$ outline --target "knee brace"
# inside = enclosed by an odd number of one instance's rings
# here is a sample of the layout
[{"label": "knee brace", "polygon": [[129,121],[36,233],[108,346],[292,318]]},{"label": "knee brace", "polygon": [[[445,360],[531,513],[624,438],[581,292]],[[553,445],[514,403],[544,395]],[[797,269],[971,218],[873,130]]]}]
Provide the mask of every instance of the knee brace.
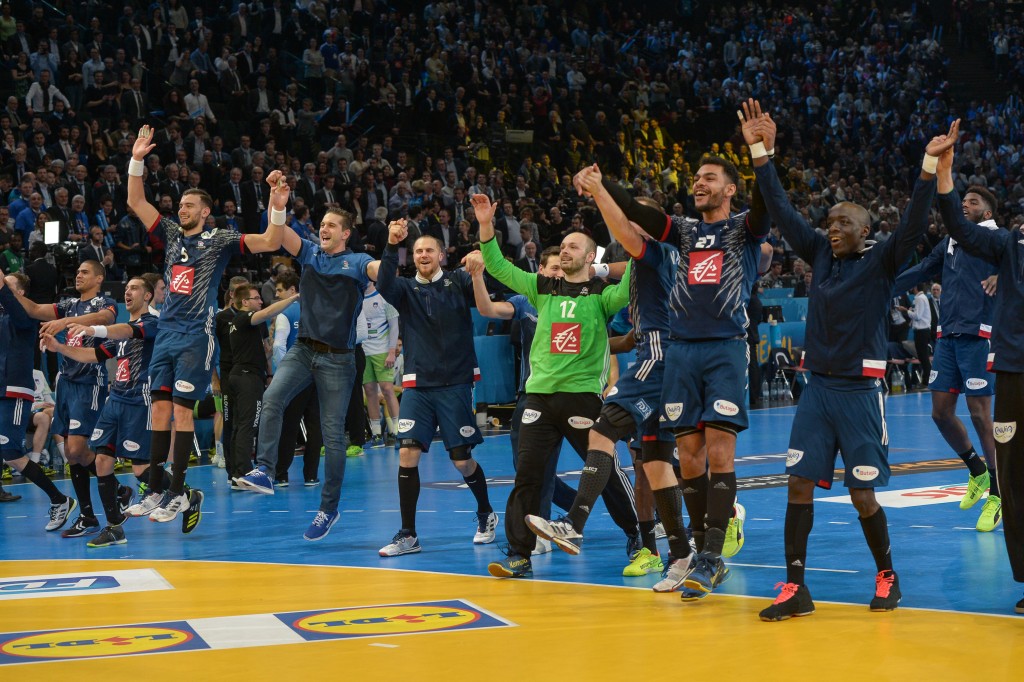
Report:
[{"label": "knee brace", "polygon": [[607,403],[602,408],[598,418],[592,428],[603,436],[614,442],[621,440],[636,430],[636,424],[632,415],[618,404]]},{"label": "knee brace", "polygon": [[450,459],[454,462],[465,461],[471,458],[472,447],[467,445],[463,445],[452,448],[449,452]]},{"label": "knee brace", "polygon": [[642,458],[644,462],[660,461],[669,464],[673,464],[673,455],[675,448],[675,443],[660,441],[644,441],[642,447]]}]

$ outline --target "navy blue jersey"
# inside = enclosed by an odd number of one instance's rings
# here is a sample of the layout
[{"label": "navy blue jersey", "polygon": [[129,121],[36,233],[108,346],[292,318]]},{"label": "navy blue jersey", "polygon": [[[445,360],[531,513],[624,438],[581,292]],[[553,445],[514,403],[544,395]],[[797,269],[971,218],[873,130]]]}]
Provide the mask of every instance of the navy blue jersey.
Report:
[{"label": "navy blue jersey", "polygon": [[142,314],[138,320],[127,322],[134,332],[132,338],[123,340],[106,340],[97,348],[97,359],[115,358],[117,367],[115,376],[111,384],[110,397],[115,400],[136,404],[141,400],[149,399],[149,364],[159,327],[159,318],[147,312]]},{"label": "navy blue jersey", "polygon": [[[107,375],[105,363],[81,363],[62,355],[60,372],[62,380],[78,383],[106,386]],[[109,297],[100,295],[86,301],[76,298],[66,298],[53,305],[57,319],[77,317],[108,309],[116,319],[116,303]],[[78,347],[97,348],[103,340],[80,336],[70,337],[65,341],[69,347]]]},{"label": "navy blue jersey", "polygon": [[505,301],[512,305],[514,310],[512,319],[519,322],[521,353],[522,357],[520,371],[519,392],[525,392],[525,386],[530,374],[530,351],[536,331],[538,315],[536,308],[531,304],[526,296],[521,294],[516,294]]},{"label": "navy blue jersey", "polygon": [[166,301],[160,313],[163,329],[187,334],[212,333],[214,316],[218,308],[218,286],[230,259],[233,255],[246,253],[244,243],[245,235],[229,230],[214,229],[189,236],[185,236],[179,224],[165,218],[161,218],[150,227],[151,233],[159,224],[166,236],[166,261],[164,277],[167,287]]},{"label": "navy blue jersey", "polygon": [[38,341],[38,322],[30,318],[20,303],[7,286],[3,286],[0,290],[0,396],[8,398],[18,398],[32,401],[34,397],[33,356],[35,345]]},{"label": "navy blue jersey", "polygon": [[645,240],[642,252],[634,261],[639,267],[634,267],[630,281],[630,292],[629,315],[632,320],[636,344],[635,348],[638,362],[649,360],[664,360],[663,342],[670,334],[670,312],[668,303],[670,295],[674,288],[679,261],[679,253],[675,246],[665,243]]},{"label": "navy blue jersey", "polygon": [[308,338],[342,350],[355,348],[357,318],[362,309],[363,296],[368,283],[367,266],[373,259],[365,253],[355,253],[348,249],[333,255],[323,252],[319,245],[311,241],[303,240],[297,258],[303,267],[300,284],[301,293],[298,338]]}]

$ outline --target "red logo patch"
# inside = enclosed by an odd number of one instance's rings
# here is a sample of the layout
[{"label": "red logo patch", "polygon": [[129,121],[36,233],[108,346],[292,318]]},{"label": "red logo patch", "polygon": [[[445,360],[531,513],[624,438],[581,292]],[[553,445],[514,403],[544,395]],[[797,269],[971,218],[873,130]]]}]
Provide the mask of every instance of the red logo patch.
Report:
[{"label": "red logo patch", "polygon": [[128,357],[121,357],[117,363],[117,369],[115,378],[115,382],[120,383],[126,383],[130,381],[130,362]]},{"label": "red logo patch", "polygon": [[690,265],[688,273],[688,283],[692,285],[707,284],[720,284],[723,261],[723,251],[712,251],[690,252]]},{"label": "red logo patch", "polygon": [[172,274],[170,288],[171,292],[185,295],[189,295],[192,293],[194,278],[194,268],[175,264],[172,268]]},{"label": "red logo patch", "polygon": [[554,354],[578,354],[580,351],[580,343],[581,325],[578,323],[552,323],[550,352]]}]

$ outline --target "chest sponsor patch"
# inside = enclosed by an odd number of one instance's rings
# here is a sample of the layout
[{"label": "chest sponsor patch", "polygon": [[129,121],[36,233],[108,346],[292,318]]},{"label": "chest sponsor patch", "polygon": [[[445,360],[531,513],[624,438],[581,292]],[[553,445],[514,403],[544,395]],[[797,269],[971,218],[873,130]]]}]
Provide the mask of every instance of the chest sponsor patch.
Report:
[{"label": "chest sponsor patch", "polygon": [[195,268],[176,264],[172,268],[172,272],[170,286],[170,292],[189,296],[192,292],[194,283]]},{"label": "chest sponsor patch", "polygon": [[130,360],[126,357],[121,357],[117,363],[117,369],[115,377],[115,383],[127,383],[131,380],[130,367]]},{"label": "chest sponsor patch", "polygon": [[554,354],[579,354],[581,345],[581,325],[578,323],[552,323],[551,336],[550,352]]},{"label": "chest sponsor patch", "polygon": [[688,274],[688,283],[691,285],[720,284],[723,262],[723,252],[716,250],[710,251],[690,252],[690,264]]}]

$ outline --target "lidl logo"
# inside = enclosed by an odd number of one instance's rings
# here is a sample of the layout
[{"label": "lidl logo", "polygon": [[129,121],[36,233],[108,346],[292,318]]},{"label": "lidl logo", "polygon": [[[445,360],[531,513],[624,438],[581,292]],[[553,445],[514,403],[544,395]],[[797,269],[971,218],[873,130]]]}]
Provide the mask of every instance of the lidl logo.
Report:
[{"label": "lidl logo", "polygon": [[129,569],[92,573],[60,574],[8,577],[0,579],[0,602],[15,599],[60,597],[171,589],[170,584],[154,569]]},{"label": "lidl logo", "polygon": [[421,633],[510,626],[508,622],[499,619],[464,601],[463,600],[410,604],[357,607],[337,610],[290,614],[278,614],[279,618],[306,640],[342,639],[347,638],[415,634]]},{"label": "lidl logo", "polygon": [[67,660],[163,652],[205,649],[210,648],[185,621],[159,624],[118,626],[30,633],[16,633],[5,635],[0,643],[0,663],[28,662],[32,660]]}]

